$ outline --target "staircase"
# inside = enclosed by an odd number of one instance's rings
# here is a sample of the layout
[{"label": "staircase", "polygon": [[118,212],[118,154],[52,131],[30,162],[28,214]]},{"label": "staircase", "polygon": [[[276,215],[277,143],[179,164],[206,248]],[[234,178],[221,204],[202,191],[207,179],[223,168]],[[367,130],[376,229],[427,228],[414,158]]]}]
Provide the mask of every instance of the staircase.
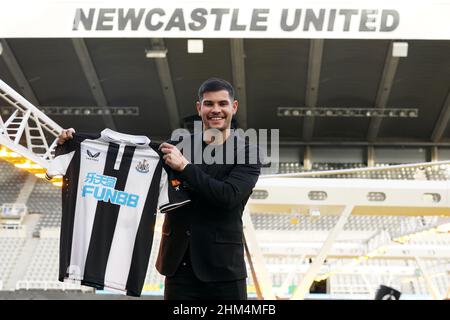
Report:
[{"label": "staircase", "polygon": [[31,262],[34,253],[39,242],[39,238],[33,238],[32,233],[39,220],[40,215],[36,214],[32,214],[24,217],[23,222],[22,220],[23,227],[26,231],[26,241],[19,255],[16,260],[11,273],[8,279],[3,284],[3,290],[15,290],[16,286],[16,282],[25,278],[26,271]]},{"label": "staircase", "polygon": [[30,174],[29,174],[15,202],[16,203],[21,203],[26,204],[35,186],[37,179],[34,175]]}]

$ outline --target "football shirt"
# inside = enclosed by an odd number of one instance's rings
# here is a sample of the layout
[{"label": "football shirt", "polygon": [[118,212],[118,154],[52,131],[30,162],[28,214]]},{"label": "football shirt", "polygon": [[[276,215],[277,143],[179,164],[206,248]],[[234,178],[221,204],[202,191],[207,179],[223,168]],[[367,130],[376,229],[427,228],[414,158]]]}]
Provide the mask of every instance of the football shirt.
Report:
[{"label": "football shirt", "polygon": [[157,144],[152,143],[148,137],[123,134],[106,128],[99,134],[74,134],[74,138],[57,147],[54,158],[47,171],[47,177],[51,178],[56,175],[63,175],[62,200],[62,212],[60,244],[59,280],[78,283],[100,289],[107,289],[139,297],[144,283],[150,255],[157,210],[167,212],[190,201],[179,179],[171,179],[172,173],[169,167],[165,165]]}]

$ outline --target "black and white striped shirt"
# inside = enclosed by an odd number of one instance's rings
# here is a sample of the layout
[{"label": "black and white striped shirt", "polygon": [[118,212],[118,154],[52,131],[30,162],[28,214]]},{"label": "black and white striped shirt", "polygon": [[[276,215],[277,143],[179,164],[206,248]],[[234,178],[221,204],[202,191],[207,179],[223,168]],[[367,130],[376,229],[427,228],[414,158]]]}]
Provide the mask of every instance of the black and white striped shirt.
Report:
[{"label": "black and white striped shirt", "polygon": [[48,178],[58,175],[64,175],[62,193],[63,210],[61,223],[59,280],[74,282],[100,289],[107,289],[135,296],[140,296],[144,282],[151,250],[157,209],[166,212],[190,201],[179,180],[171,179],[172,173],[168,167],[164,166],[157,144],[152,143],[148,137],[129,135],[106,129],[97,135],[74,134],[74,138],[57,147],[55,157],[47,171]]}]

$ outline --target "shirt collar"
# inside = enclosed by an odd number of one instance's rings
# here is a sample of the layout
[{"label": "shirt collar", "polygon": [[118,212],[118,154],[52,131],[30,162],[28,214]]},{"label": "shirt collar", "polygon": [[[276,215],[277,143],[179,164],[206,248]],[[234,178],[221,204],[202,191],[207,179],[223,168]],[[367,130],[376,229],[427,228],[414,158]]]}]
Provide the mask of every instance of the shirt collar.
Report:
[{"label": "shirt collar", "polygon": [[101,133],[101,138],[106,141],[108,142],[123,143],[128,145],[139,146],[147,146],[150,142],[151,140],[146,136],[125,134],[114,131],[108,128],[105,128]]}]

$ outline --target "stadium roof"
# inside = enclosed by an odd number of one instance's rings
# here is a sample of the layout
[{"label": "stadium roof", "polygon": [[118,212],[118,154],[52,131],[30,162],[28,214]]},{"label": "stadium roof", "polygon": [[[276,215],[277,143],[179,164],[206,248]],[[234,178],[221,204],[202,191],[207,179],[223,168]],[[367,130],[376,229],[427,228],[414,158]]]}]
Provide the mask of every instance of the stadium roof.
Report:
[{"label": "stadium roof", "polygon": [[[408,57],[392,57],[392,40],[300,39],[204,39],[204,53],[187,53],[187,39],[147,39],[137,38],[93,39],[25,38],[0,40],[4,50],[0,56],[0,78],[22,94],[38,107],[65,106],[72,108],[86,106],[138,107],[138,115],[89,116],[48,114],[63,127],[73,127],[80,131],[94,131],[113,126],[119,131],[165,139],[170,136],[171,129],[183,124],[183,119],[195,115],[196,92],[202,81],[213,76],[225,78],[236,86],[240,103],[238,121],[248,128],[267,129],[280,129],[280,140],[294,142],[378,142],[426,145],[450,145],[450,41],[426,40],[408,40]],[[393,108],[417,109],[417,116],[409,114],[383,117],[363,116],[345,116],[325,115],[313,117],[301,116],[278,116],[279,108],[308,108],[353,108]],[[146,51],[155,47],[168,49],[166,58],[146,58]],[[2,100],[0,106],[7,106]]]}]

